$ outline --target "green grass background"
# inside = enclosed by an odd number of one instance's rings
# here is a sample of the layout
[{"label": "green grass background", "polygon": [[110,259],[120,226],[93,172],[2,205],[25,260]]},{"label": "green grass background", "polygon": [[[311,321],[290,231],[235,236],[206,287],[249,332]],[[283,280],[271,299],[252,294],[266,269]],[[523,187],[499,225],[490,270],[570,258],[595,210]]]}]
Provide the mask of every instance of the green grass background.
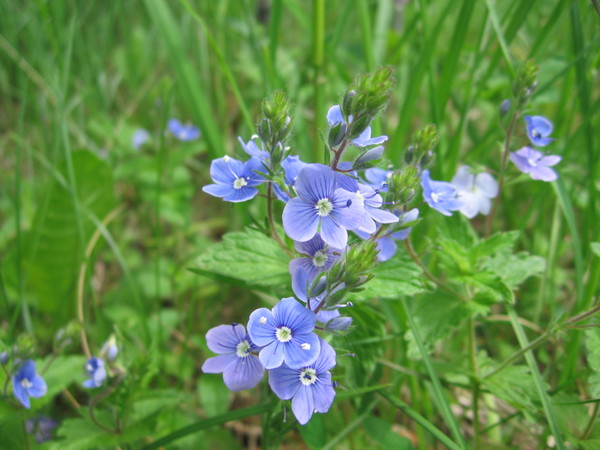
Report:
[{"label": "green grass background", "polygon": [[[571,315],[590,307],[598,293],[600,263],[589,245],[600,240],[598,216],[600,21],[595,1],[356,0],[84,1],[8,0],[0,3],[0,295],[2,340],[11,344],[21,332],[33,337],[40,354],[48,353],[54,333],[76,319],[77,281],[82,265],[86,264],[84,295],[91,343],[98,348],[115,327],[134,348],[152,350],[140,370],[149,370],[152,385],[193,394],[172,422],[164,419],[152,434],[154,438],[199,419],[228,412],[228,395],[218,381],[199,376],[200,363],[207,355],[203,335],[210,327],[245,317],[261,302],[256,294],[222,280],[194,275],[187,270],[198,255],[225,232],[241,228],[263,212],[260,205],[230,205],[202,194],[211,160],[224,154],[243,156],[236,137],[251,138],[262,98],[281,88],[292,98],[295,121],[294,151],[307,161],[320,161],[324,150],[318,132],[326,129],[325,114],[356,75],[386,64],[395,68],[397,84],[388,110],[375,122],[374,132],[390,135],[385,157],[396,165],[414,130],[431,122],[439,127],[441,137],[433,170],[435,179],[449,180],[461,162],[499,168],[502,136],[497,108],[509,96],[517,67],[529,58],[539,65],[539,85],[528,112],[549,117],[555,124],[553,152],[562,156],[559,181],[552,185],[518,178],[508,185],[493,229],[523,231],[518,245],[548,259],[544,275],[526,286],[518,314],[544,328],[560,314]],[[396,421],[396,408],[380,407],[378,398],[366,393],[351,402],[342,400],[329,419],[319,418],[304,438],[313,447],[357,448],[370,443],[385,446],[371,430]],[[563,365],[546,370],[547,378],[573,394],[575,375],[583,363],[577,331],[564,345],[561,361],[551,349],[541,353],[542,361]],[[369,382],[408,379],[416,411],[434,422],[437,406],[428,393],[428,382],[378,367]],[[202,139],[182,144],[164,133],[166,120],[173,116],[201,127]],[[402,366],[414,367],[402,352],[401,326],[392,317],[389,341],[383,345],[385,358]],[[208,446],[215,441],[236,445],[227,431],[212,428],[192,442]],[[152,142],[137,152],[131,146],[132,133],[141,126],[152,133]],[[420,448],[426,448],[430,439],[412,421],[401,419],[405,431],[418,435]],[[258,393],[241,394],[231,408],[257,403]],[[490,441],[509,445],[510,439],[490,432]],[[282,432],[289,443],[299,445],[299,436]],[[504,355],[506,343],[494,342],[489,345]],[[87,253],[85,248],[96,233],[99,243]],[[515,425],[509,426],[514,437],[528,432]],[[108,226],[101,224],[113,211],[117,215]],[[507,342],[516,343],[509,329],[503,332]]]}]

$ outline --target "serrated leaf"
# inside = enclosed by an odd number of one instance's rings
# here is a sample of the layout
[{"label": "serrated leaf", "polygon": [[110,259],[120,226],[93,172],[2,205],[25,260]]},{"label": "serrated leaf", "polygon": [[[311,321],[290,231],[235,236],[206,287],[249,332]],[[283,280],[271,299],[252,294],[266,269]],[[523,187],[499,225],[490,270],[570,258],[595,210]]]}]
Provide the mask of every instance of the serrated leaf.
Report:
[{"label": "serrated leaf", "polygon": [[497,233],[486,239],[481,241],[472,248],[471,255],[473,261],[475,262],[481,258],[489,256],[499,252],[512,250],[513,247],[520,234],[520,231],[510,231],[508,232]]},{"label": "serrated leaf", "polygon": [[197,259],[197,266],[191,270],[198,272],[218,275],[242,281],[251,286],[260,286],[267,287],[291,285],[290,275],[288,271],[289,259],[276,242],[262,233],[251,229],[247,229],[242,232],[233,232],[225,235],[223,241],[212,246]]},{"label": "serrated leaf", "polygon": [[498,302],[503,302],[514,303],[514,295],[512,291],[502,279],[497,274],[487,271],[483,271],[472,275],[458,278],[453,278],[452,281],[457,283],[464,284],[475,287],[478,291],[472,300],[485,305]]},{"label": "serrated leaf", "polygon": [[364,285],[365,289],[361,292],[349,294],[348,299],[355,302],[366,300],[371,300],[375,298],[393,300],[401,297],[412,296],[429,290],[429,285],[425,280],[419,267],[405,254],[399,254],[394,258],[380,264],[373,269],[374,278]]},{"label": "serrated leaf", "polygon": [[[455,298],[447,296],[440,292],[425,295],[415,300],[416,304],[411,312],[415,322],[419,328],[419,333],[427,349],[432,350],[436,342],[445,337],[451,332],[453,328],[458,326],[470,316],[474,314],[466,303]],[[406,338],[409,342],[408,353],[409,358],[414,359],[421,359],[421,354],[414,340],[412,331],[408,330],[406,334]]]},{"label": "serrated leaf", "polygon": [[440,264],[449,276],[453,276],[465,274],[469,274],[474,272],[474,266],[472,263],[470,255],[470,249],[457,241],[452,239],[445,239],[438,241],[438,254],[440,258]]},{"label": "serrated leaf", "polygon": [[494,256],[484,259],[482,268],[493,272],[502,278],[502,279],[510,289],[514,289],[525,280],[530,277],[542,273],[545,269],[546,262],[544,258],[537,256],[533,256],[525,252],[516,254],[504,253],[499,253]]}]

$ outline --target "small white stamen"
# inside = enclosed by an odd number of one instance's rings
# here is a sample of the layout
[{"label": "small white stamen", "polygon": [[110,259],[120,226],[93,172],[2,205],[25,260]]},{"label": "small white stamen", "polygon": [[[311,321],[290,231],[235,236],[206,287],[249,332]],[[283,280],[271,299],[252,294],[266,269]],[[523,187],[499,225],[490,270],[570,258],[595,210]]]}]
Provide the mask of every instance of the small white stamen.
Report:
[{"label": "small white stamen", "polygon": [[333,205],[329,199],[325,198],[319,200],[315,206],[318,215],[323,217],[329,215],[329,214],[333,209]]},{"label": "small white stamen", "polygon": [[88,371],[93,371],[93,368],[91,364],[86,364],[85,369]]},{"label": "small white stamen", "polygon": [[23,388],[27,389],[31,387],[32,387],[32,383],[27,378],[23,378],[20,383]]},{"label": "small white stamen", "polygon": [[279,341],[283,343],[288,342],[293,339],[292,338],[292,330],[285,326],[281,326],[283,327],[279,327],[276,331],[276,337]]},{"label": "small white stamen", "polygon": [[226,164],[227,163],[229,162],[231,158],[227,155],[226,154],[223,158],[223,160]]},{"label": "small white stamen", "polygon": [[236,348],[236,355],[239,357],[247,357],[249,354],[250,345],[248,341],[244,340],[239,343],[238,344]]},{"label": "small white stamen", "polygon": [[266,325],[267,320],[268,319],[264,316],[263,316],[259,319],[259,323],[264,325],[265,323]]},{"label": "small white stamen", "polygon": [[528,162],[531,167],[536,167],[537,165],[537,160],[531,159],[533,158],[528,158]]},{"label": "small white stamen", "polygon": [[304,343],[300,345],[303,350],[309,350],[311,349],[311,345],[308,343]]},{"label": "small white stamen", "polygon": [[432,200],[436,203],[438,202],[440,197],[439,196],[437,193],[433,192],[432,191],[431,196]]},{"label": "small white stamen", "polygon": [[233,187],[236,189],[240,189],[248,184],[244,177],[240,177],[242,178],[236,178],[236,179],[233,184]]}]

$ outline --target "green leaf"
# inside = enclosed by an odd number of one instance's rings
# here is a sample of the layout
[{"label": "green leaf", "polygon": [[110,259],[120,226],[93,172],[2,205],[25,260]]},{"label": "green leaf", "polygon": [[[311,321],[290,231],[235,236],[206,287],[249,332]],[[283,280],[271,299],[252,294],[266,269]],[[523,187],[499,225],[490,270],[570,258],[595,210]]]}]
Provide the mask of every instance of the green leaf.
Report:
[{"label": "green leaf", "polygon": [[[70,189],[57,180],[53,181],[49,187],[47,204],[39,207],[31,231],[27,239],[28,246],[27,251],[30,257],[27,261],[27,287],[37,298],[39,308],[54,315],[54,323],[60,323],[75,311],[74,293],[75,283],[82,260],[83,251],[96,228],[92,221],[87,217],[90,213],[101,221],[114,207],[115,201],[112,172],[107,162],[88,151],[77,151],[72,153],[73,170],[76,180],[76,195],[80,210],[76,210]],[[83,236],[79,236],[77,221],[82,221]],[[66,164],[59,168],[65,179]]]},{"label": "green leaf", "polygon": [[515,254],[507,253],[500,253],[492,257],[486,258],[484,260],[482,268],[493,272],[500,276],[509,288],[514,289],[525,280],[531,276],[537,275],[541,273],[545,270],[546,262],[544,258],[537,256],[533,256],[525,252]]},{"label": "green leaf", "polygon": [[327,436],[324,423],[323,415],[319,414],[313,414],[310,421],[305,425],[296,427],[302,436],[306,445],[307,445],[312,449],[321,449],[327,444]]},{"label": "green leaf", "polygon": [[394,258],[378,265],[373,271],[375,277],[366,284],[364,290],[357,293],[353,293],[348,296],[348,299],[355,302],[371,300],[377,298],[381,299],[396,300],[404,296],[412,296],[429,290],[429,285],[425,280],[419,267],[405,254],[399,254]]},{"label": "green leaf", "polygon": [[[85,372],[85,366],[86,360],[84,356],[58,356],[52,363],[44,374],[43,377],[48,387],[46,395],[40,398],[40,402],[45,403],[51,402],[56,395],[73,383],[80,385],[87,378]],[[46,362],[52,357],[49,357],[45,362],[37,365],[37,369],[41,371],[45,366]]]},{"label": "green leaf", "polygon": [[598,242],[593,242],[590,244],[591,246],[592,251],[595,255],[600,257],[600,243]]},{"label": "green leaf", "polygon": [[412,449],[413,447],[410,440],[393,431],[389,423],[377,417],[370,416],[365,419],[363,423],[364,428],[368,436],[376,443],[379,448],[386,449],[395,449],[397,450]]},{"label": "green leaf", "polygon": [[206,374],[200,378],[198,385],[198,394],[202,408],[208,416],[214,416],[228,412],[229,404],[230,392],[223,382],[223,378],[221,375]]},{"label": "green leaf", "polygon": [[464,284],[475,287],[478,291],[473,299],[477,303],[485,305],[489,305],[490,303],[505,302],[514,303],[514,296],[512,291],[500,277],[494,273],[485,271],[471,275],[452,279],[453,282]]},{"label": "green leaf", "polygon": [[[412,310],[412,315],[415,323],[419,329],[419,333],[427,350],[431,351],[437,341],[441,340],[451,332],[453,328],[458,326],[470,316],[474,314],[468,304],[453,297],[446,296],[442,291],[422,296],[415,300],[416,304]],[[414,359],[421,359],[421,353],[414,340],[413,332],[410,329],[406,334],[406,338],[409,342],[408,353],[409,358]]]},{"label": "green leaf", "polygon": [[501,252],[511,251],[516,241],[519,237],[520,233],[519,231],[510,231],[508,232],[497,233],[486,239],[481,241],[472,248],[471,255],[472,260],[475,262],[484,257],[490,256],[496,253]]},{"label": "green leaf", "polygon": [[588,365],[593,370],[588,379],[588,385],[589,395],[593,398],[600,398],[600,328],[589,328],[585,334],[586,338],[587,356]]},{"label": "green leaf", "polygon": [[225,235],[223,241],[212,246],[197,259],[197,266],[191,270],[197,273],[208,274],[214,274],[241,281],[250,286],[273,287],[290,285],[290,276],[288,271],[289,259],[276,242],[262,233],[251,229],[247,229],[242,232],[233,232]]}]

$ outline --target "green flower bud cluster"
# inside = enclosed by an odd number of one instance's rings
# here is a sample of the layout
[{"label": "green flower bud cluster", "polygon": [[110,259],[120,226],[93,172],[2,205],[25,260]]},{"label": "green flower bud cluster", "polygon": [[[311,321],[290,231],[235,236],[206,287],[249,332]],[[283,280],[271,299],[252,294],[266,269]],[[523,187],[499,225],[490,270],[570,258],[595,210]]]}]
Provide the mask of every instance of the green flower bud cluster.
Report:
[{"label": "green flower bud cluster", "polygon": [[516,101],[516,105],[519,109],[525,105],[535,90],[537,86],[538,66],[533,61],[529,60],[520,67],[513,85],[513,94]]},{"label": "green flower bud cluster", "polygon": [[257,131],[258,135],[264,144],[270,156],[272,166],[277,167],[285,157],[285,144],[291,133],[292,129],[292,120],[289,114],[290,110],[290,103],[288,98],[283,91],[275,91],[271,99],[265,99],[262,104],[261,114],[257,126]]}]

